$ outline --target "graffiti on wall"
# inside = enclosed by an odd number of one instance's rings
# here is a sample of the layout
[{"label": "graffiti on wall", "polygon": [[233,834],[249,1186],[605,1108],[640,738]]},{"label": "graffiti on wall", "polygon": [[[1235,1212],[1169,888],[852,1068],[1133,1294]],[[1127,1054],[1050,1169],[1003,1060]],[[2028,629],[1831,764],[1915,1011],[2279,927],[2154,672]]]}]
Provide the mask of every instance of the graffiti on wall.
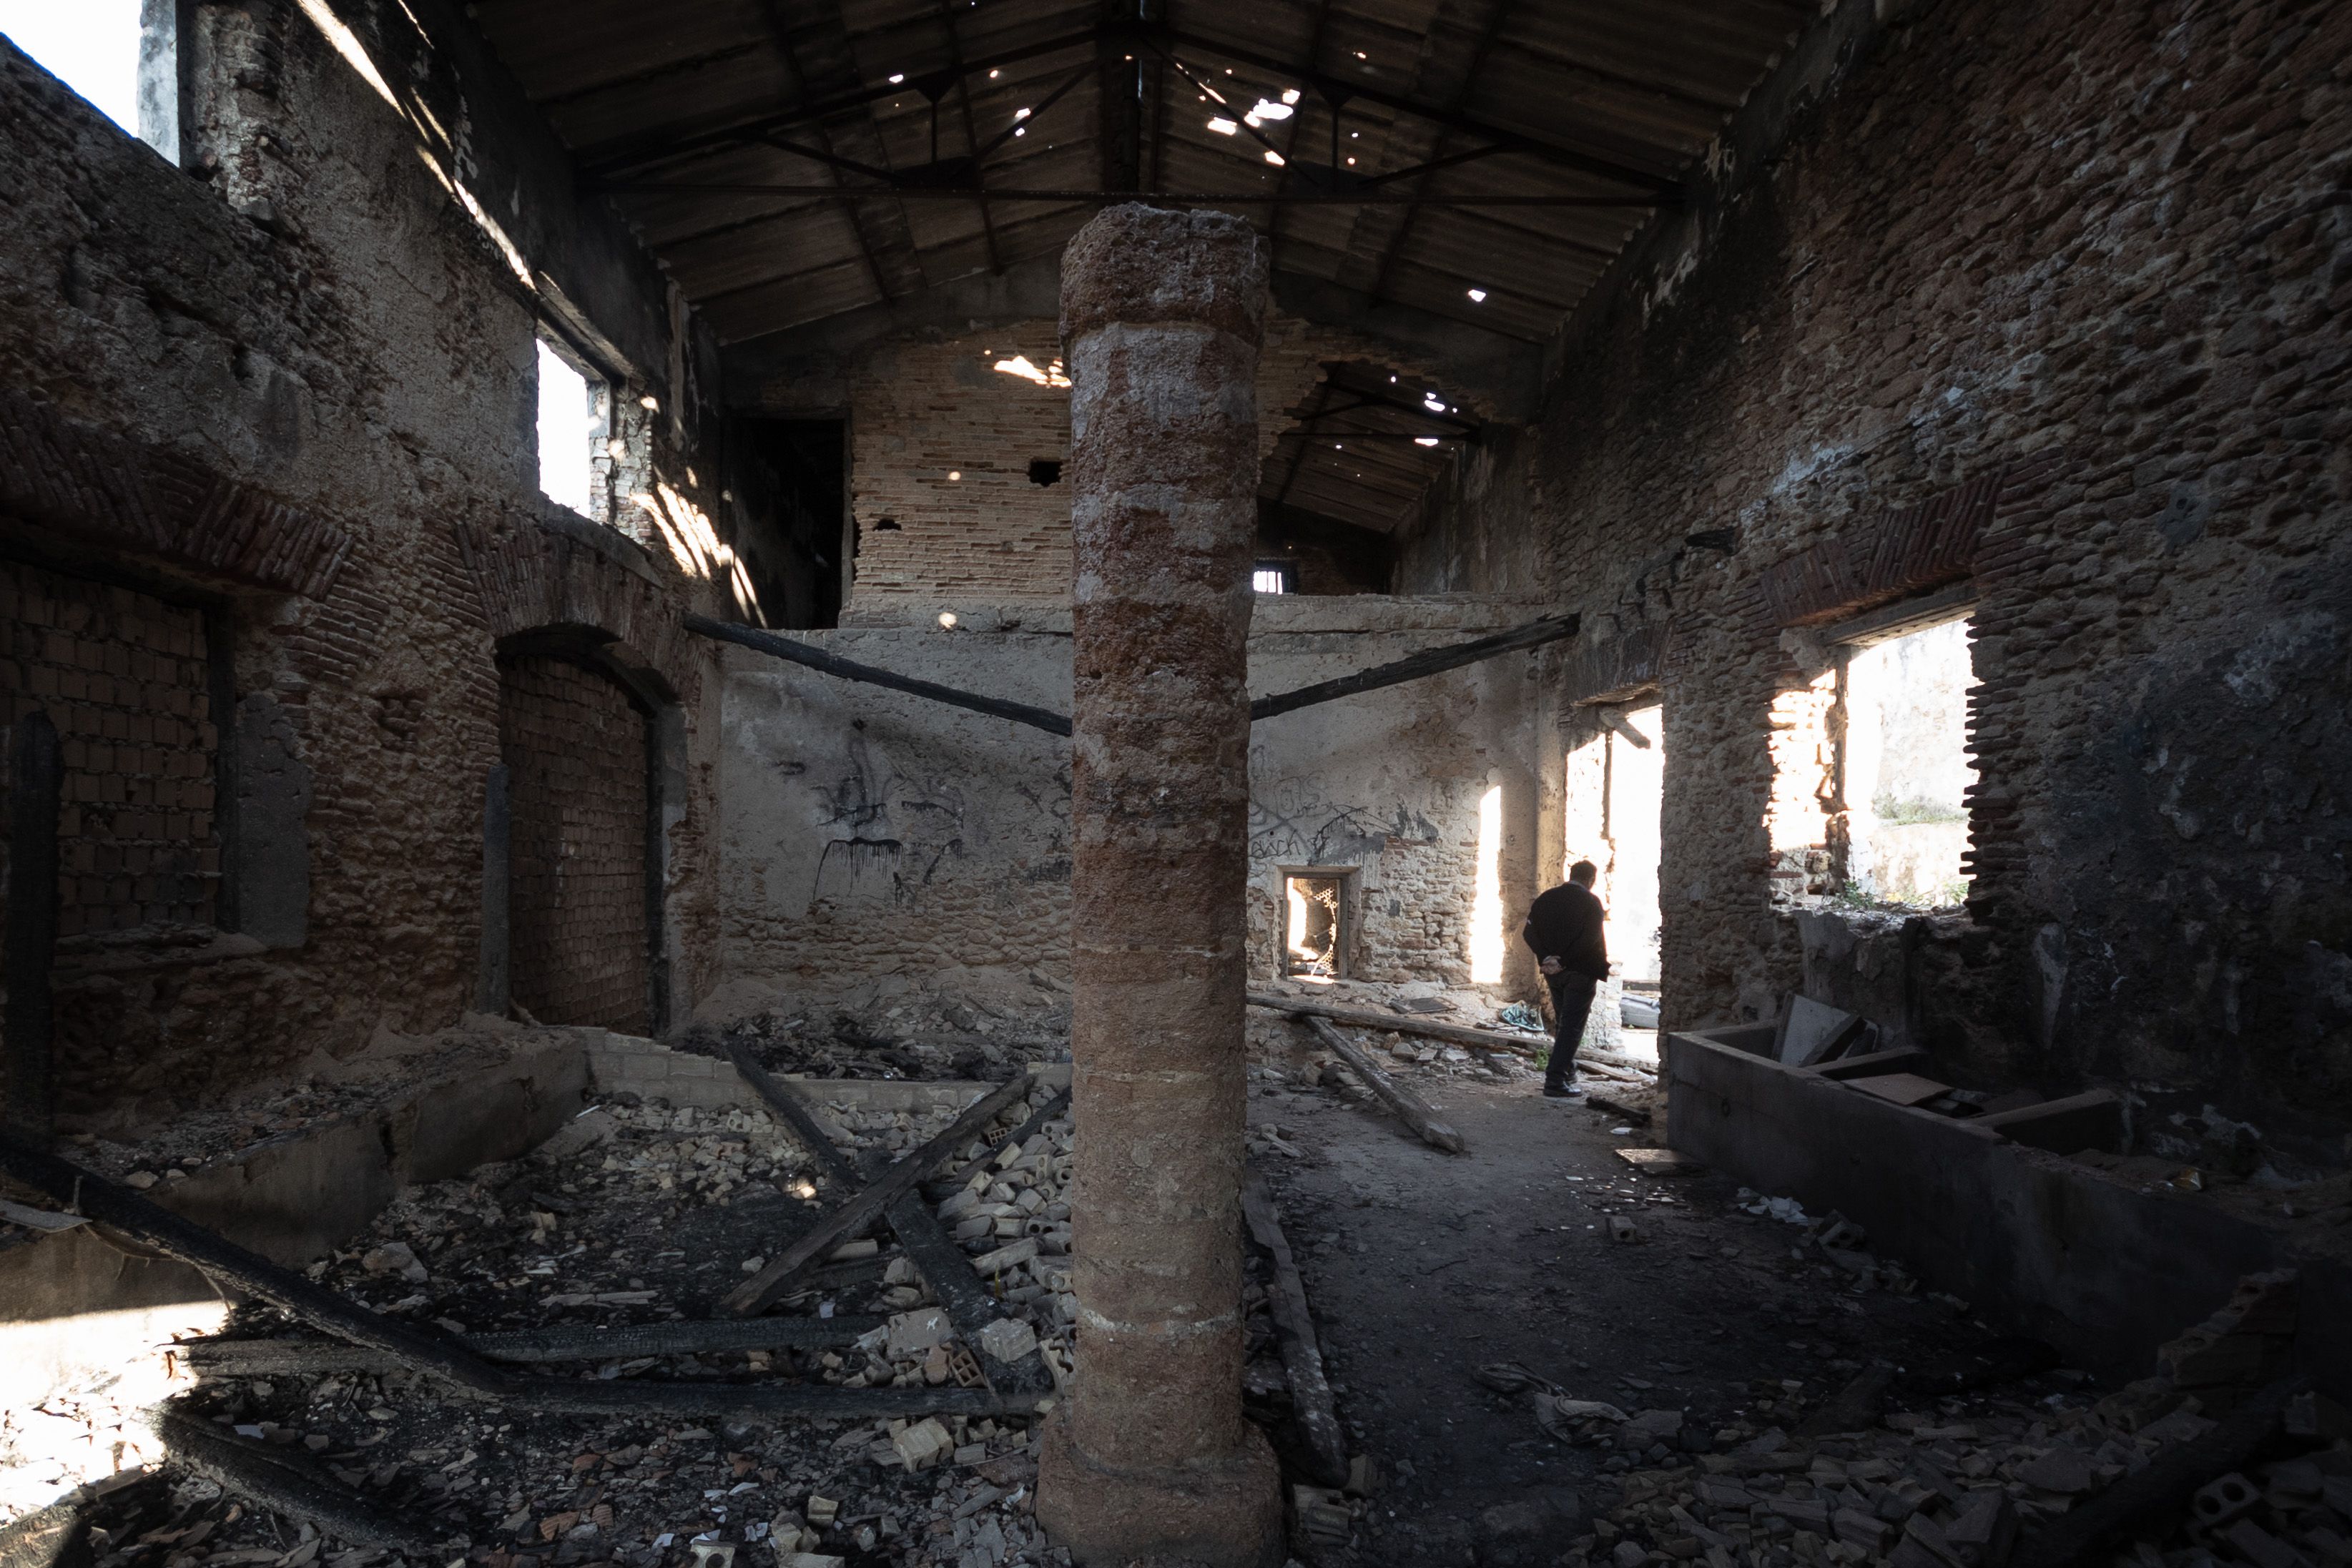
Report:
[{"label": "graffiti on wall", "polygon": [[862,735],[849,743],[849,771],[831,784],[814,786],[816,824],[827,837],[815,874],[814,900],[833,902],[907,901],[916,888],[929,883],[943,862],[964,854],[966,797],[961,789],[948,779],[916,778],[877,761]]}]

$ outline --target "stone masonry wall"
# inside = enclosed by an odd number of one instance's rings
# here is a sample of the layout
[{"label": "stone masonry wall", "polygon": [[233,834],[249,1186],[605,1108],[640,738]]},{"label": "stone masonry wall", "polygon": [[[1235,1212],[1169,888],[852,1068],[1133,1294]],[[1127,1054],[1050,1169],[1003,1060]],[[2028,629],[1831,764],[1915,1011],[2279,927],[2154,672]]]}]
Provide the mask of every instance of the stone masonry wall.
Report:
[{"label": "stone masonry wall", "polygon": [[[548,576],[563,588],[544,609],[589,638],[667,629],[703,593],[688,551],[610,541],[574,551],[562,530],[601,531],[537,496],[533,428],[535,318],[585,318],[618,348],[628,406],[654,393],[668,414],[640,434],[663,509],[710,506],[682,476],[698,453],[698,410],[679,406],[668,340],[660,277],[612,225],[576,211],[560,149],[484,76],[464,78],[422,31],[458,37],[436,1],[338,0],[331,39],[308,7],[202,7],[185,45],[194,99],[187,171],[169,165],[0,42],[0,553],[71,575],[123,576],[217,604],[236,698],[238,835],[225,865],[251,924],[206,942],[153,940],[59,963],[59,1058],[68,1124],[130,1124],[366,1040],[382,1025],[410,1033],[445,1026],[475,1001],[479,958],[482,781],[498,758],[496,639],[549,622],[513,612]],[[711,743],[697,711],[707,653],[634,642],[685,710],[682,811],[673,825],[671,908],[691,911],[708,892],[698,847],[710,792],[690,753]],[[710,983],[706,952],[675,952],[683,991]],[[446,181],[479,193],[471,214]]]},{"label": "stone masonry wall", "polygon": [[[727,655],[723,937],[727,976],[819,999],[878,976],[905,975],[951,990],[1027,996],[1045,1011],[1068,976],[1068,742],[1024,727],[827,676],[744,652]],[[1523,655],[1260,721],[1252,738],[1250,972],[1279,974],[1285,868],[1353,872],[1351,974],[1372,979],[1467,981],[1483,799],[1497,790],[1496,857],[1505,981],[1532,992],[1531,969],[1516,940],[1519,915],[1538,887],[1538,829],[1558,784],[1525,766],[1540,727],[1534,659]],[[1253,693],[1283,692],[1529,619],[1524,601],[1357,597],[1258,601],[1251,646]],[[1069,702],[1068,612],[1013,605],[943,631],[925,619],[802,636],[857,661],[1064,712]]]},{"label": "stone masonry wall", "polygon": [[1911,984],[1925,1040],[1993,1080],[2132,1082],[2147,1120],[2213,1099],[2260,1113],[2273,1135],[2339,1155],[2326,1118],[2352,1111],[2352,891],[2342,852],[2352,826],[2352,520],[2345,500],[2352,430],[2352,11],[2326,4],[1939,0],[1882,27],[1848,0],[1843,49],[1798,56],[1749,107],[1790,116],[1777,147],[1728,140],[1716,193],[1664,229],[1570,340],[1539,426],[1517,444],[1498,499],[1433,513],[1455,536],[1490,517],[1498,531],[1476,550],[1440,530],[1407,550],[1416,583],[1479,590],[1526,569],[1599,639],[1666,636],[1665,1010],[1671,1028],[1765,1016],[1801,974],[1794,916],[1838,801],[1819,799],[1819,624],[1938,582],[1975,581],[1971,894],[1966,918],[1921,922]]}]

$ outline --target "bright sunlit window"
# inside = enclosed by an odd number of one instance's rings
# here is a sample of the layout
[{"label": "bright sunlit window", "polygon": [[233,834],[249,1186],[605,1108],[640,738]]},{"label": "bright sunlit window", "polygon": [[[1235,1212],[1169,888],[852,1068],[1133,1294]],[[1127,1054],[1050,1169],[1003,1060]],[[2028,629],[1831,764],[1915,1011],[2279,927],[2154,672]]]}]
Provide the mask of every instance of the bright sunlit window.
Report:
[{"label": "bright sunlit window", "polygon": [[584,516],[589,516],[593,469],[592,443],[599,423],[586,377],[542,340],[538,346],[538,433],[540,488],[551,499]]},{"label": "bright sunlit window", "polygon": [[1499,785],[1490,787],[1480,799],[1469,944],[1473,984],[1492,984],[1501,981],[1505,951],[1504,923],[1499,878],[1502,830],[1502,789]]},{"label": "bright sunlit window", "polygon": [[139,135],[138,82],[141,50],[141,0],[0,0],[0,31],[17,47],[133,136]]},{"label": "bright sunlit window", "polygon": [[1294,591],[1291,570],[1286,563],[1259,564],[1254,568],[1252,584],[1255,591],[1271,594],[1281,594]]}]

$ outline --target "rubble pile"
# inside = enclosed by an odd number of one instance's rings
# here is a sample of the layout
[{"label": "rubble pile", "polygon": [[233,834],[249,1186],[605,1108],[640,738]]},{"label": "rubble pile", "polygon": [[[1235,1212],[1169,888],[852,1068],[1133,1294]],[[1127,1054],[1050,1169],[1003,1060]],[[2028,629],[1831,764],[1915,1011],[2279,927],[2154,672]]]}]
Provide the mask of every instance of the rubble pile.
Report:
[{"label": "rubble pile", "polygon": [[[383,1106],[413,1092],[416,1083],[499,1066],[522,1047],[554,1036],[479,1015],[468,1015],[466,1025],[434,1035],[407,1037],[382,1028],[362,1050],[341,1059],[319,1051],[292,1076],[251,1086],[219,1106],[175,1107],[169,1120],[151,1124],[117,1121],[65,1132],[58,1148],[77,1163],[142,1190],[185,1179],[212,1162]],[[0,1247],[32,1239],[33,1230],[0,1219]]]},{"label": "rubble pile", "polygon": [[876,977],[833,996],[784,995],[764,988],[724,988],[697,1011],[697,1023],[680,1037],[679,1045],[723,1056],[727,1041],[741,1044],[769,1071],[814,1077],[874,1080],[968,1080],[998,1077],[1013,1065],[1068,1060],[1067,986],[1034,970],[1019,974],[966,972],[919,980],[896,975]]},{"label": "rubble pile", "polygon": [[[2196,1443],[2215,1423],[2186,1406],[2133,1432],[2120,1428],[2084,1399],[2057,1396],[2038,1406],[1990,1400],[1890,1415],[1871,1429],[1799,1442],[1777,1427],[1759,1432],[1739,1425],[1707,1435],[1728,1452],[1696,1456],[1696,1464],[1635,1470],[1622,1477],[1621,1498],[1560,1560],[1567,1565],[1704,1560],[1711,1566],[1885,1563],[1896,1568],[2000,1568],[2037,1526],[2060,1519],[2178,1446]],[[2197,1495],[2192,1523],[2168,1544],[2140,1543],[2115,1560],[2148,1568],[2207,1568],[2221,1563],[2332,1565],[2352,1561],[2352,1447],[2339,1442],[2315,1454],[2269,1462],[2258,1468],[2259,1483],[2235,1475]],[[1652,1410],[1627,1421],[1668,1444],[1680,1437],[1681,1413]]]},{"label": "rubble pile", "polygon": [[[476,1398],[412,1371],[375,1368],[206,1377],[191,1391],[189,1357],[166,1354],[184,1406],[238,1437],[285,1449],[373,1507],[439,1542],[429,1561],[524,1568],[614,1563],[632,1568],[840,1568],[846,1563],[965,1568],[1057,1562],[1029,1517],[1040,1401],[1023,1396],[1012,1414],[745,1423],[551,1415]],[[477,1337],[516,1329],[635,1326],[714,1318],[714,1301],[845,1194],[763,1110],[680,1108],[624,1095],[583,1113],[530,1156],[402,1195],[361,1239],[309,1270],[311,1277],[378,1311]],[[796,1278],[783,1313],[818,1321],[853,1317],[829,1347],[616,1356],[540,1371],[601,1381],[966,1390],[1037,1354],[1056,1385],[1067,1377],[1074,1305],[1067,1277],[1070,1124],[1066,1111],[1014,1142],[1005,1134],[1052,1106],[1054,1091],[1034,1085],[922,1189],[996,1302],[996,1315],[966,1344],[902,1250],[871,1237],[848,1242]],[[43,1416],[39,1440],[53,1448],[131,1437],[107,1457],[133,1467],[76,1496],[99,1568],[213,1568],[225,1564],[391,1568],[404,1554],[331,1539],[179,1469],[149,1469],[163,1450],[132,1413],[95,1407]],[[876,1111],[844,1099],[815,1109],[868,1172],[938,1134],[960,1110]],[[275,1336],[291,1327],[270,1308],[240,1308],[224,1339]],[[56,1498],[57,1487],[27,1484],[9,1516]],[[71,1481],[88,1473],[50,1466],[37,1479]]]},{"label": "rubble pile", "polygon": [[[1870,1368],[1811,1418],[1789,1429],[1738,1422],[1712,1432],[1691,1428],[1679,1409],[1622,1411],[1577,1404],[1581,1433],[1613,1427],[1615,1445],[1646,1462],[1622,1477],[1620,1500],[1559,1560],[1567,1565],[1704,1559],[1711,1567],[1885,1563],[1894,1568],[2002,1568],[2011,1563],[2114,1562],[2133,1568],[2338,1568],[2352,1562],[2352,1414],[2284,1376],[2295,1328],[2295,1276],[2289,1271],[2249,1277],[2223,1310],[2164,1348],[2163,1373],[2097,1399],[2061,1391],[2032,1404],[2008,1397],[1949,1398],[1871,1420],[1867,1411],[1899,1375],[1914,1389],[1938,1380],[1929,1369]],[[1480,1372],[1491,1387],[1506,1368]]]}]

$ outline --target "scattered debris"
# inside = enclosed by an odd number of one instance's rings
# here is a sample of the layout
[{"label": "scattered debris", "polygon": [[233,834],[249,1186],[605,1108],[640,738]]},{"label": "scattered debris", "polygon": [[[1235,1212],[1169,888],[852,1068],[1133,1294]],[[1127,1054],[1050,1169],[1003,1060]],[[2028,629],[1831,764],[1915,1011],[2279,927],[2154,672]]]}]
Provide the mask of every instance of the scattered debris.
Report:
[{"label": "scattered debris", "polygon": [[1707,1168],[1703,1163],[1671,1149],[1627,1147],[1615,1150],[1616,1156],[1644,1175],[1660,1177],[1691,1176],[1704,1173]]},{"label": "scattered debris", "polygon": [[1433,1113],[1427,1104],[1410,1090],[1398,1083],[1370,1061],[1370,1057],[1320,1016],[1307,1015],[1302,1019],[1349,1068],[1425,1143],[1450,1153],[1463,1153],[1466,1146],[1460,1134]]}]

